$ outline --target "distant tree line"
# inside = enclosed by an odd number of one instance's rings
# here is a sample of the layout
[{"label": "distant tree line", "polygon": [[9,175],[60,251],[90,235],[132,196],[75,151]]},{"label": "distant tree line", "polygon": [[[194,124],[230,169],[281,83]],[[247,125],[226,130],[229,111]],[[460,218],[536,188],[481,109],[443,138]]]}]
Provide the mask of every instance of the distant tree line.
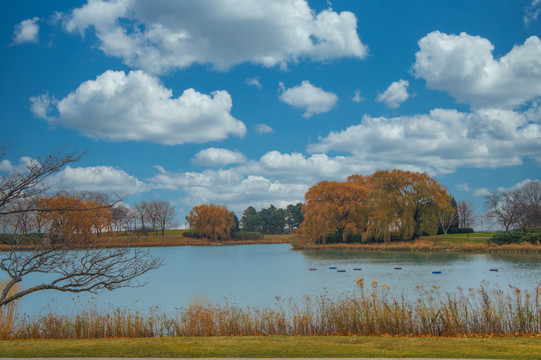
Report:
[{"label": "distant tree line", "polygon": [[244,210],[240,222],[236,215],[225,206],[212,204],[204,204],[195,206],[186,218],[189,225],[190,231],[183,233],[187,236],[209,239],[213,241],[235,239],[241,240],[262,238],[264,234],[282,234],[286,232],[294,231],[303,223],[302,202],[295,205],[288,205],[285,209],[277,208],[273,205],[257,211],[254,207],[250,206]]},{"label": "distant tree line", "polygon": [[277,208],[273,205],[267,208],[263,208],[258,212],[254,207],[250,206],[244,210],[243,215],[240,221],[241,229],[245,231],[256,231],[265,234],[281,234],[285,232],[292,232],[300,226],[304,219],[302,211],[302,203],[298,203],[295,205],[289,204],[285,209],[281,208]]},{"label": "distant tree line", "polygon": [[122,202],[112,201],[108,195],[100,192],[88,192],[70,193],[65,191],[46,196],[28,196],[12,201],[6,205],[4,213],[0,215],[0,228],[2,233],[26,235],[33,233],[41,234],[46,232],[50,238],[63,239],[73,235],[82,238],[95,234],[98,238],[104,232],[138,232],[146,234],[150,232],[161,232],[163,237],[165,230],[178,226],[174,207],[167,201],[141,201],[132,208]]}]

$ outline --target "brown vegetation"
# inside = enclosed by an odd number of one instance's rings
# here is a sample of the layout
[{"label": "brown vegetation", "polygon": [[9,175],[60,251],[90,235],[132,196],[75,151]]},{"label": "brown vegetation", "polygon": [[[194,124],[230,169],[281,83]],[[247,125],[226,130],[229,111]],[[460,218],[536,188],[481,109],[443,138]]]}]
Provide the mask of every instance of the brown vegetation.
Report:
[{"label": "brown vegetation", "polygon": [[117,310],[102,312],[91,306],[75,315],[59,315],[49,314],[34,318],[23,317],[16,318],[10,332],[2,334],[5,339],[135,337],[188,336],[279,335],[381,335],[404,336],[461,336],[541,336],[541,284],[531,291],[524,291],[513,287],[506,292],[485,282],[477,289],[465,290],[458,288],[456,293],[443,292],[437,287],[426,289],[418,287],[418,294],[414,301],[392,295],[388,286],[373,282],[367,286],[362,278],[357,280],[360,289],[357,294],[345,295],[337,299],[332,299],[327,296],[307,297],[299,301],[293,300],[280,301],[276,306],[254,307],[241,307],[229,304],[223,305],[200,301],[182,308],[173,316],[152,308],[148,313],[129,310]]},{"label": "brown vegetation", "polygon": [[231,232],[235,227],[235,214],[227,209],[227,207],[213,204],[202,204],[194,207],[190,212],[189,216],[186,216],[186,220],[189,224],[191,229],[198,237],[202,237],[215,241],[219,239],[226,240],[230,239]]},{"label": "brown vegetation", "polygon": [[323,181],[311,187],[305,195],[304,216],[305,220],[302,225],[304,233],[312,242],[325,243],[328,236],[340,236],[344,242],[351,235],[362,236],[362,241],[390,242],[392,237],[409,240],[423,233],[436,234],[442,213],[451,209],[451,197],[443,186],[426,174],[399,170],[378,171],[369,176],[351,175],[346,182],[333,182]]},{"label": "brown vegetation", "polygon": [[295,237],[290,240],[290,243],[295,250],[340,250],[363,251],[401,251],[424,252],[468,252],[491,253],[541,253],[541,246],[528,243],[502,245],[482,243],[475,243],[461,242],[455,243],[443,241],[429,237],[422,238],[412,241],[399,241],[387,243],[351,243],[329,244],[324,245],[312,243],[301,237]]}]

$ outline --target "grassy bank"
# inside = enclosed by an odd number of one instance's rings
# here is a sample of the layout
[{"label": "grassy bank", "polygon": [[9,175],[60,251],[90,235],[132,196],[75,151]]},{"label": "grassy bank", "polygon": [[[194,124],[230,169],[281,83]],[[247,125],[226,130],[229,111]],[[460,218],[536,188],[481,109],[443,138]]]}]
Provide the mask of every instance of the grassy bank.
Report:
[{"label": "grassy bank", "polygon": [[501,245],[488,242],[495,233],[473,233],[471,234],[452,234],[432,236],[424,236],[416,240],[385,243],[350,243],[328,244],[316,244],[308,242],[300,238],[291,238],[290,242],[294,249],[301,250],[317,249],[328,250],[381,251],[446,252],[444,251],[467,252],[494,253],[541,253],[541,246],[528,243]]},{"label": "grassy bank", "polygon": [[[239,240],[213,241],[206,239],[200,239],[183,236],[184,230],[166,230],[163,237],[160,232],[151,232],[147,235],[143,234],[126,234],[123,232],[114,233],[112,236],[107,233],[103,233],[98,237],[93,236],[92,240],[96,246],[106,248],[123,247],[128,244],[133,247],[157,247],[180,246],[204,246],[227,245],[260,244],[273,244],[288,243],[291,236],[286,234],[276,235],[264,235],[264,239],[252,240]],[[9,251],[12,246],[0,243],[0,251]],[[18,246],[22,249],[31,249],[37,245]]]},{"label": "grassy bank", "polygon": [[251,337],[190,337],[70,340],[50,340],[0,341],[0,357],[154,357],[183,358],[202,357],[206,358],[219,357],[291,357],[295,358],[306,357],[361,357],[458,358],[538,359],[541,348],[541,338],[530,337],[526,338],[507,337],[503,338],[426,338],[364,337],[352,336],[348,337],[330,336],[293,337],[281,336]]}]

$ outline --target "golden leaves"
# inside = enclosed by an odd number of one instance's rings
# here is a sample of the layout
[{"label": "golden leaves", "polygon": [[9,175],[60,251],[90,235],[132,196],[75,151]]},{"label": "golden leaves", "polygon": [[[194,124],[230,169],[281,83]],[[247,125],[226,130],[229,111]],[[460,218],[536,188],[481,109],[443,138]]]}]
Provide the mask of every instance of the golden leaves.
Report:
[{"label": "golden leaves", "polygon": [[208,238],[214,241],[221,239],[229,239],[230,237],[231,229],[235,226],[234,213],[228,210],[226,206],[210,204],[202,204],[194,207],[190,212],[189,216],[185,217],[190,226],[190,229],[198,236]]},{"label": "golden leaves", "polygon": [[405,240],[409,240],[421,232],[433,233],[437,231],[437,225],[439,212],[448,207],[451,199],[445,188],[427,174],[400,170],[379,171],[370,176],[351,175],[346,182],[335,182],[323,181],[311,187],[305,195],[305,203],[303,209],[305,217],[303,228],[306,235],[313,241],[325,240],[328,235],[340,233],[345,241],[348,234],[363,234],[364,239],[391,241],[391,235],[396,235]]}]

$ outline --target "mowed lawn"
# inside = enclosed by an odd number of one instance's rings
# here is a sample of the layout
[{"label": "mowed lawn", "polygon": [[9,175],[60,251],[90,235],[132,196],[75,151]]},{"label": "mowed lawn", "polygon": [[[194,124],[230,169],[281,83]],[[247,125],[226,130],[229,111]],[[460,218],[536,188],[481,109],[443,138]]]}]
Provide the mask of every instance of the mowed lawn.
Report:
[{"label": "mowed lawn", "polygon": [[96,339],[82,340],[8,340],[0,341],[0,357],[166,357],[170,358],[213,357],[293,357],[389,357],[462,358],[535,359],[539,359],[541,352],[541,337],[446,338],[386,337],[333,336],[247,336],[245,337],[183,337],[149,338]]},{"label": "mowed lawn", "polygon": [[465,243],[478,244],[485,244],[492,238],[495,233],[493,232],[477,232],[479,233],[459,234],[451,234],[431,236],[421,237],[421,239],[425,238],[434,240],[442,242],[447,242],[455,244]]}]

